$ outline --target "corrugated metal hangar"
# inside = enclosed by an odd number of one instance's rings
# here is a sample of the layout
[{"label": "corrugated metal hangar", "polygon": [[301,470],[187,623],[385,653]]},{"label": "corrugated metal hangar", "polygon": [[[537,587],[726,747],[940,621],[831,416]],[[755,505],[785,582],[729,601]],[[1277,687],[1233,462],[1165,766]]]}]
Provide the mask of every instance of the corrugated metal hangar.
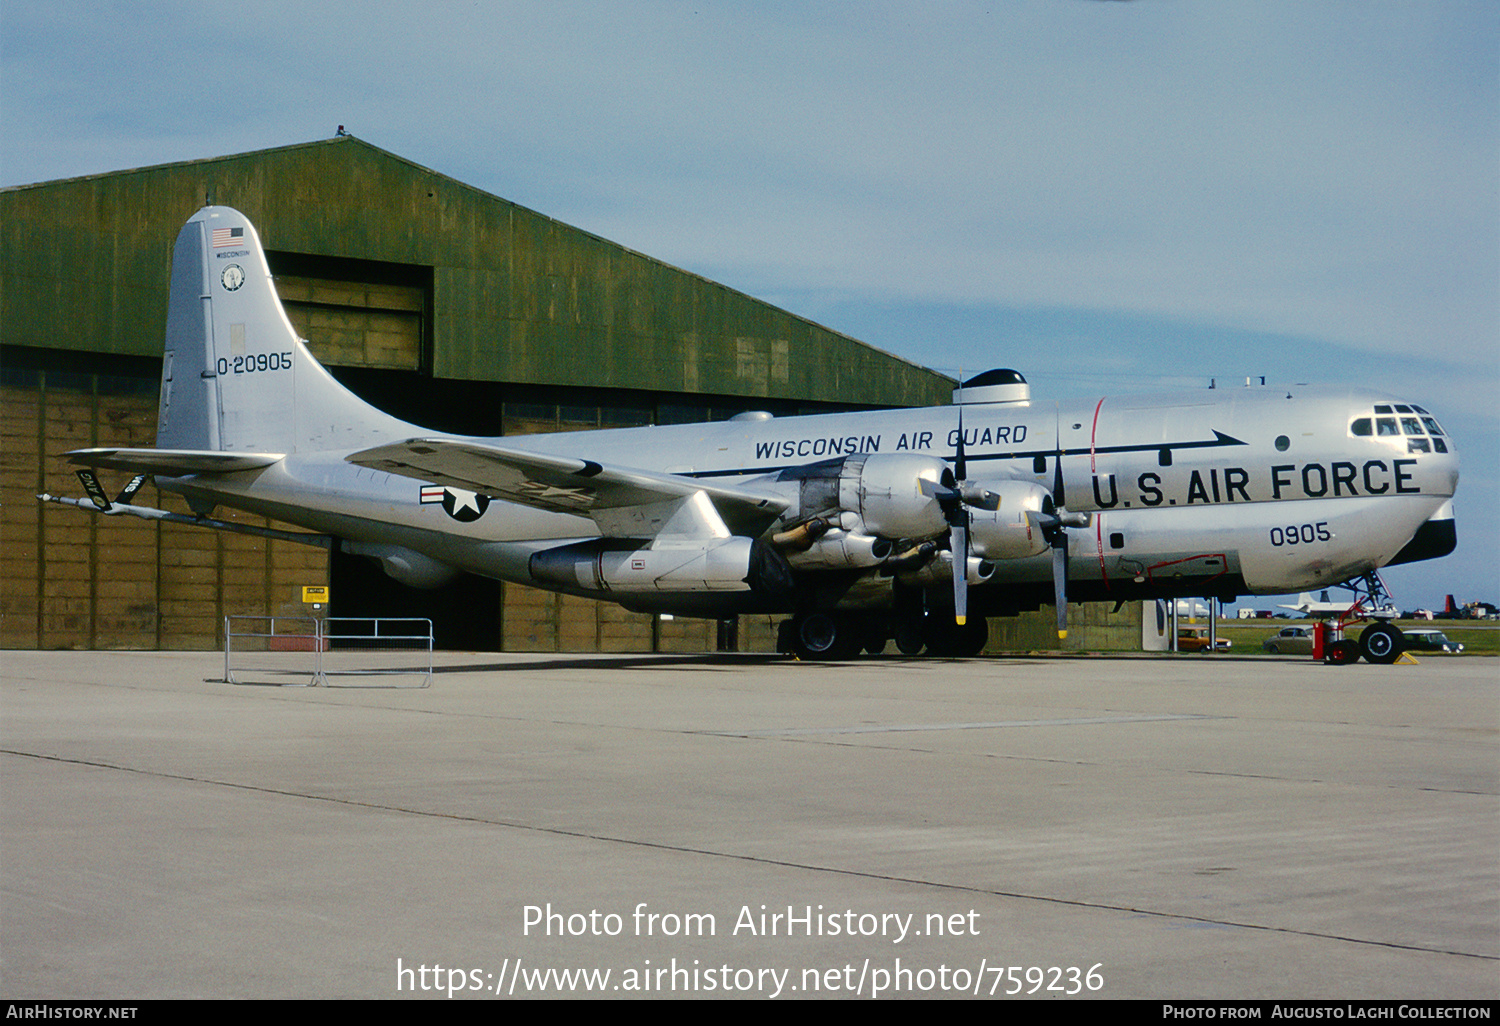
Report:
[{"label": "corrugated metal hangar", "polygon": [[[750,409],[782,414],[947,403],[953,381],[762,302],[478,190],[349,136],[309,144],[0,190],[0,385],[3,389],[3,463],[0,467],[0,645],[12,648],[215,648],[224,615],[302,614],[301,588],[328,585],[336,616],[431,615],[442,647],[516,651],[699,651],[716,647],[715,624],[627,613],[617,607],[472,577],[431,593],[404,588],[363,558],[284,541],[119,518],[92,517],[36,502],[36,493],[77,494],[80,489],[61,453],[96,445],[144,446],[153,444],[173,240],[183,222],[207,201],[237,207],[257,224],[289,315],[318,358],[363,398],[403,418],[442,431],[489,435],[722,419]],[[739,648],[770,649],[775,634],[769,619],[740,625]],[[185,513],[179,499],[149,487],[140,501]]]}]

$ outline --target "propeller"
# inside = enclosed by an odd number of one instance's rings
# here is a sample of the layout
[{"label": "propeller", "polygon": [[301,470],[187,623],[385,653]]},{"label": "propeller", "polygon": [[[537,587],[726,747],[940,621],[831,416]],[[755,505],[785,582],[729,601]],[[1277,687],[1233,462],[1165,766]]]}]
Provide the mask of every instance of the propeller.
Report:
[{"label": "propeller", "polygon": [[1058,635],[1060,641],[1067,637],[1067,611],[1066,600],[1068,553],[1068,527],[1088,527],[1092,521],[1091,513],[1070,513],[1066,507],[1065,485],[1062,468],[1063,452],[1060,439],[1060,414],[1059,410],[1055,448],[1053,456],[1054,470],[1051,492],[1052,508],[1035,517],[1052,547],[1052,571]]},{"label": "propeller", "polygon": [[962,407],[960,406],[958,421],[958,433],[955,464],[955,481],[960,485],[958,502],[950,502],[945,510],[950,527],[950,539],[953,561],[953,590],[955,613],[955,623],[959,626],[966,625],[967,603],[967,585],[968,537],[971,520],[969,512],[962,498],[961,484],[967,479],[962,418]]},{"label": "propeller", "polygon": [[969,507],[991,510],[997,509],[1000,501],[999,495],[967,480],[967,474],[962,409],[960,404],[958,419],[958,431],[955,452],[954,481],[951,486],[942,485],[933,491],[950,529],[950,541],[953,564],[953,591],[956,625],[965,626],[967,618],[967,604],[969,545],[971,518]]}]

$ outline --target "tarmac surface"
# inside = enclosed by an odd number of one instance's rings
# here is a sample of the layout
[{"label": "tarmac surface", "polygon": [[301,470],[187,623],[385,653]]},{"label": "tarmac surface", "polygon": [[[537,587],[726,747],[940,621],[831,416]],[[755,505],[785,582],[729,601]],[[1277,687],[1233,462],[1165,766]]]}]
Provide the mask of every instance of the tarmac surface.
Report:
[{"label": "tarmac surface", "polygon": [[905,997],[1034,995],[1121,998],[1496,999],[1500,988],[1500,660],[1428,657],[1417,666],[1324,668],[1304,659],[1213,656],[870,661],[817,665],[764,657],[574,656],[441,653],[431,688],[281,687],[224,684],[217,653],[9,653],[0,654],[0,991],[7,999],[481,996]]}]

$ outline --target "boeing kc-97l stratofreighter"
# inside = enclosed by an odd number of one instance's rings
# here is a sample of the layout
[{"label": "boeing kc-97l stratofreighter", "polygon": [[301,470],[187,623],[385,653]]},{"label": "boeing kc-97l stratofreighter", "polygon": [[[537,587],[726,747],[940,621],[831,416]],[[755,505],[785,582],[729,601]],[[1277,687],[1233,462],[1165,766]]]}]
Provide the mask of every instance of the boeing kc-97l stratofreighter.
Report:
[{"label": "boeing kc-97l stratofreighter", "polygon": [[[375,560],[402,583],[431,588],[465,572],[621,604],[631,610],[715,618],[747,613],[786,614],[783,643],[804,656],[841,658],[894,641],[904,653],[975,654],[986,643],[986,617],[1055,604],[1062,633],[1067,602],[1288,593],[1357,581],[1377,590],[1377,568],[1452,552],[1458,458],[1451,439],[1424,406],[1361,389],[1265,388],[1038,404],[1015,371],[992,370],[961,383],[953,406],[781,418],[754,413],[718,423],[488,438],[433,433],[376,410],[339,384],[312,356],[285,317],[255,227],[235,209],[206,206],[185,223],[174,250],[156,449],[86,449],[68,454],[75,464],[136,474],[117,501],[108,500],[92,470],[80,472],[92,498],[59,500],[88,510],[226,527],[209,515],[221,505],[285,521]],[[145,474],[185,498],[196,517],[130,503]],[[1399,654],[1399,632],[1379,622],[1366,630],[1365,655],[1385,662]]]}]

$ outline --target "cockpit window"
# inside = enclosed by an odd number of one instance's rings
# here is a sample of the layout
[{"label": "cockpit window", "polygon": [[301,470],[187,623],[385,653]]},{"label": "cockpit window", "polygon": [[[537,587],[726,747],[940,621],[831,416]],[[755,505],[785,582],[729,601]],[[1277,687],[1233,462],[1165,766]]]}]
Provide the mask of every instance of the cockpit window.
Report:
[{"label": "cockpit window", "polygon": [[1450,449],[1444,437],[1444,431],[1434,417],[1419,405],[1390,403],[1392,404],[1373,404],[1374,416],[1357,416],[1350,421],[1349,431],[1352,436],[1367,437],[1373,435],[1382,439],[1405,439],[1408,453],[1448,453]]}]

